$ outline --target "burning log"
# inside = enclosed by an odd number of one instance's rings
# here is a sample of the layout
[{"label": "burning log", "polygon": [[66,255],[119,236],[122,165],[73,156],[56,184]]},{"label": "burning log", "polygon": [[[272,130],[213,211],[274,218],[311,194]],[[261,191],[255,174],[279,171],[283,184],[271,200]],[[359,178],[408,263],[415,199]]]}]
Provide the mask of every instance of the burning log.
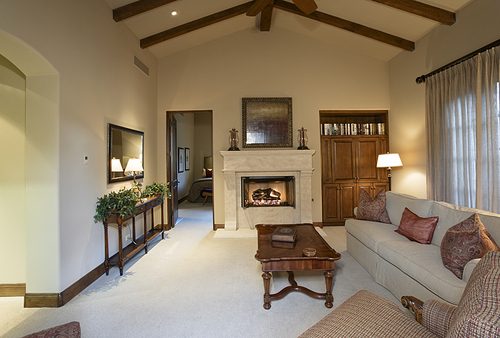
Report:
[{"label": "burning log", "polygon": [[281,193],[271,188],[266,188],[268,189],[258,189],[252,192],[252,199],[255,201],[263,200],[266,201],[279,201],[281,198]]}]

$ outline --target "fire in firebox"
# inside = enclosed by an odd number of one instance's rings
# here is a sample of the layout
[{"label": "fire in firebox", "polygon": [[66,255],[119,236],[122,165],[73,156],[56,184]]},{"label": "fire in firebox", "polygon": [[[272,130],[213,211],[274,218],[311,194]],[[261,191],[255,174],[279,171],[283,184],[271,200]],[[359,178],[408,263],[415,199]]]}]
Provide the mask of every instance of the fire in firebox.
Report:
[{"label": "fire in firebox", "polygon": [[290,206],[295,207],[294,198],[294,193],[295,189],[294,182],[294,176],[261,176],[257,177],[242,177],[242,184],[241,188],[242,196],[242,207],[245,208],[250,207],[273,206]]},{"label": "fire in firebox", "polygon": [[252,196],[253,204],[256,205],[279,205],[281,200],[281,193],[276,190],[271,188],[266,188],[268,189],[258,189],[254,191],[253,190]]}]

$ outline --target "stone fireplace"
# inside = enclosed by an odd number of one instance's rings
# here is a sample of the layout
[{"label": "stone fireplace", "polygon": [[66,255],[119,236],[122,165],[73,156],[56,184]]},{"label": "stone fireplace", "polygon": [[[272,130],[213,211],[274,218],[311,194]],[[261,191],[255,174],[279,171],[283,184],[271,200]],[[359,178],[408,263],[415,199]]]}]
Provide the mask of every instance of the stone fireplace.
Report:
[{"label": "stone fireplace", "polygon": [[[297,223],[312,223],[312,158],[315,152],[314,150],[277,150],[221,151],[221,155],[224,159],[223,163],[225,210],[225,231],[247,230],[254,229],[255,225],[261,223],[274,224]],[[252,193],[257,197],[262,197],[259,201],[250,203]],[[278,204],[277,200],[278,194],[280,199]],[[249,191],[245,191],[246,187]]]}]

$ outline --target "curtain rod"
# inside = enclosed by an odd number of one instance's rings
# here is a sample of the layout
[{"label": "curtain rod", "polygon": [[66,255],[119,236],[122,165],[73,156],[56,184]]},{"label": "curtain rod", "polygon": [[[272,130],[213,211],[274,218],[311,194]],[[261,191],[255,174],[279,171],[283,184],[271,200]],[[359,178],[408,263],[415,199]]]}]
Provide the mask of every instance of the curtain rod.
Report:
[{"label": "curtain rod", "polygon": [[419,84],[425,82],[425,79],[442,71],[456,65],[469,59],[487,50],[500,45],[500,40],[497,40],[471,53],[467,54],[467,55],[449,63],[425,75],[422,75],[416,78],[416,83]]}]

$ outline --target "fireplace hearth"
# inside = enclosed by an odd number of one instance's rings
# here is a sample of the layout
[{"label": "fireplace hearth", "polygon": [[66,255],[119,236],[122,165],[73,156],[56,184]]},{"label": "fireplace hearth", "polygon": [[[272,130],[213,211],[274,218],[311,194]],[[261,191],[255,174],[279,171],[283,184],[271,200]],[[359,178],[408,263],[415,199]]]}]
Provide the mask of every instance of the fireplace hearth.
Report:
[{"label": "fireplace hearth", "polygon": [[284,206],[295,207],[294,197],[295,191],[295,176],[268,176],[264,177],[241,177],[241,190],[242,194],[241,199],[241,204],[243,208],[254,207],[277,207]]}]

